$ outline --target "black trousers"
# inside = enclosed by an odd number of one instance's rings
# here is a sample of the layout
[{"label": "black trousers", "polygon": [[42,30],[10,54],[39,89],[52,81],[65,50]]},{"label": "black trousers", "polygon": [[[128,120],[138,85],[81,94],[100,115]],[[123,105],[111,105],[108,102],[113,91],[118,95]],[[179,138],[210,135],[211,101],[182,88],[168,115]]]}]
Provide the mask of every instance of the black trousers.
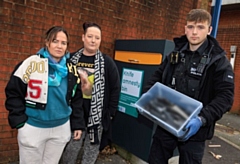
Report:
[{"label": "black trousers", "polygon": [[173,153],[176,148],[178,148],[179,154],[179,164],[202,164],[202,160],[204,153],[205,145],[205,141],[200,142],[194,141],[189,140],[185,142],[179,142],[177,138],[178,137],[176,137],[165,130],[159,127],[158,127],[155,132],[155,133],[153,137],[153,142],[151,146],[149,158],[148,162],[150,163],[148,164],[168,164],[168,160],[173,156]]}]

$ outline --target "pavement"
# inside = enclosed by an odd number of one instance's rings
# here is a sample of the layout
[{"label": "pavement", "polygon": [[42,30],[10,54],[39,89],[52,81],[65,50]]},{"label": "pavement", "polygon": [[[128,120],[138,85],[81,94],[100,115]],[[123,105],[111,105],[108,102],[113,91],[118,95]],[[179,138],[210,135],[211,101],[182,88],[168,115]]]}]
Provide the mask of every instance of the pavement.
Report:
[{"label": "pavement", "polygon": [[[231,113],[225,113],[227,114],[223,115],[222,119],[217,122],[216,125],[214,137],[210,140],[206,140],[206,146],[203,159],[203,164],[240,164],[240,115]],[[116,149],[117,149],[118,153],[111,155],[99,155],[96,164],[147,164],[147,162],[143,161],[137,157],[119,147],[119,146],[115,145]],[[178,156],[174,156],[176,157],[171,158],[169,162],[169,164],[178,164]]]},{"label": "pavement", "polygon": [[[215,132],[214,137],[210,140],[206,141],[206,146],[202,163],[205,164],[240,164],[240,115],[230,113],[226,113],[216,124]],[[144,161],[123,149],[117,145],[114,145],[117,151],[117,153],[110,155],[104,155],[100,154],[95,164],[148,164]],[[169,164],[178,164],[178,155],[169,160]],[[18,162],[14,162],[13,164],[18,164]],[[215,158],[219,156],[219,159]],[[80,164],[80,161],[76,162]]]}]

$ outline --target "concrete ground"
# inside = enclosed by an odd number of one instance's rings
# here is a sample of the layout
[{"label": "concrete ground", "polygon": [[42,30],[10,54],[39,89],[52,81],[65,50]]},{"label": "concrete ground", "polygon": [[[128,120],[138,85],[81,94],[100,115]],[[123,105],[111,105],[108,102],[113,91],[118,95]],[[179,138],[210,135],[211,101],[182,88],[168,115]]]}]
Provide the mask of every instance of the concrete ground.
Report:
[{"label": "concrete ground", "polygon": [[[215,134],[212,140],[206,141],[206,146],[204,154],[203,163],[204,164],[240,164],[240,115],[230,113],[226,113],[222,118],[222,119],[217,122],[215,130]],[[117,151],[118,149],[118,154],[111,155],[107,156],[102,156],[100,155],[96,163],[97,164],[133,164],[148,164],[144,161],[143,161],[137,157],[126,151],[116,145]],[[169,164],[178,164],[178,156],[177,156],[170,159]],[[221,156],[221,158],[217,159],[214,157],[212,153],[216,155]]]},{"label": "concrete ground", "polygon": [[[203,160],[203,164],[240,164],[240,115],[228,113],[222,117],[222,119],[217,122],[215,130],[215,134],[212,140],[206,141],[206,146]],[[99,155],[96,164],[148,164],[144,161],[143,161],[137,157],[118,146],[116,145],[115,145],[117,149],[118,153],[117,154],[109,155]],[[178,164],[178,156],[177,156],[170,159],[169,164]],[[217,155],[219,155],[222,157],[220,159],[216,159],[210,152],[212,152]],[[14,162],[10,164],[18,164],[18,162]]]}]

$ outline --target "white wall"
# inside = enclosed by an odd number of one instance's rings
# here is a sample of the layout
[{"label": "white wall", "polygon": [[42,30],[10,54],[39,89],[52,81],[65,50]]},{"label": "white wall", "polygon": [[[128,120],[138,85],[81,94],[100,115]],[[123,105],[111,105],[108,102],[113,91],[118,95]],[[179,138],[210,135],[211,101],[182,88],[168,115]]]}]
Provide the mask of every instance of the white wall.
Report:
[{"label": "white wall", "polygon": [[[222,5],[234,4],[239,3],[240,3],[240,0],[222,0]],[[216,1],[217,0],[213,0],[212,2],[212,6],[214,6]]]}]

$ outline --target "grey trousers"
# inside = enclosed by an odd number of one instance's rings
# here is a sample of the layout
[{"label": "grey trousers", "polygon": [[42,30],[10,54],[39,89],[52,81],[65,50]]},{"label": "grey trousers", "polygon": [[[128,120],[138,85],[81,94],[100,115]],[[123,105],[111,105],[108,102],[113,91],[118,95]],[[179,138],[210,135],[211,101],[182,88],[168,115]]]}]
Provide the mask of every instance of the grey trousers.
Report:
[{"label": "grey trousers", "polygon": [[[83,131],[82,136],[80,140],[73,140],[73,132],[71,138],[71,139],[67,145],[66,146],[61,158],[60,164],[76,164],[79,154],[81,147],[83,150],[83,154],[81,160],[81,164],[93,164],[96,162],[99,152],[100,143],[98,144],[90,144],[89,136],[87,132],[85,131]],[[99,137],[100,137],[99,140],[101,140],[102,132],[102,128]]]}]

